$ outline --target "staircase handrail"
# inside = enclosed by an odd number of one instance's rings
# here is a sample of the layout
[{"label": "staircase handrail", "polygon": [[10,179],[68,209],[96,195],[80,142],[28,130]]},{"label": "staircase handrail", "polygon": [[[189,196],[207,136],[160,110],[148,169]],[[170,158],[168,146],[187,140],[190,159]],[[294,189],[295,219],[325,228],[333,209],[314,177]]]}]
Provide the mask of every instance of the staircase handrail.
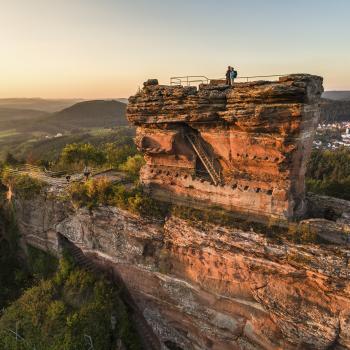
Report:
[{"label": "staircase handrail", "polygon": [[211,161],[202,145],[200,140],[197,135],[191,134],[187,134],[186,136],[192,146],[199,157],[203,163],[203,164],[207,170],[215,185],[220,184],[221,180],[220,174],[218,174],[213,163]]}]

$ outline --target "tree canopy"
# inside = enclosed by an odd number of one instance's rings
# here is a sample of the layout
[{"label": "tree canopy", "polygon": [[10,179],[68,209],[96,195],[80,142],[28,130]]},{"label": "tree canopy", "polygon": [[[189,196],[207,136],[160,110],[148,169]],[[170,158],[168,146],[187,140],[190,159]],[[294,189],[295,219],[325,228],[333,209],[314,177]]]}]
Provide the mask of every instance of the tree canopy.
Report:
[{"label": "tree canopy", "polygon": [[350,200],[350,150],[346,147],[335,150],[314,150],[309,163],[307,174],[307,181],[306,181],[308,190],[313,192]]}]

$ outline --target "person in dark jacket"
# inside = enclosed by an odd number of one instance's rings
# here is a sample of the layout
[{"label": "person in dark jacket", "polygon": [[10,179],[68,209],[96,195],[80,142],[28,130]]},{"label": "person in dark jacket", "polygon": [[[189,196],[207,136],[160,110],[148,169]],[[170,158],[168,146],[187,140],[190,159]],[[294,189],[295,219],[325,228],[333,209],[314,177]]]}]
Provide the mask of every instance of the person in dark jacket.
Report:
[{"label": "person in dark jacket", "polygon": [[91,173],[89,168],[86,166],[85,165],[83,173],[85,178],[85,182],[86,181],[88,180]]},{"label": "person in dark jacket", "polygon": [[233,86],[234,80],[236,77],[237,79],[237,74],[238,74],[236,70],[232,67],[231,66],[230,77],[230,85]]},{"label": "person in dark jacket", "polygon": [[231,85],[231,70],[232,70],[231,66],[228,66],[228,68],[226,72],[226,85]]}]

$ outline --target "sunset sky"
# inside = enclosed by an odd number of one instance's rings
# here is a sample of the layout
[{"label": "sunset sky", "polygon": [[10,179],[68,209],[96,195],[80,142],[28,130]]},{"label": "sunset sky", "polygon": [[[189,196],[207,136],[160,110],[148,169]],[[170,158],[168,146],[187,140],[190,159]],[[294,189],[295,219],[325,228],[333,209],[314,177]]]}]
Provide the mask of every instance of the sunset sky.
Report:
[{"label": "sunset sky", "polygon": [[158,78],[161,83],[169,83],[169,76],[190,75],[205,75],[212,79],[222,77],[228,64],[233,65],[242,76],[304,72],[322,75],[325,79],[324,85],[327,90],[350,90],[350,0],[139,0],[0,0],[0,97],[93,98],[129,97],[147,78]]}]

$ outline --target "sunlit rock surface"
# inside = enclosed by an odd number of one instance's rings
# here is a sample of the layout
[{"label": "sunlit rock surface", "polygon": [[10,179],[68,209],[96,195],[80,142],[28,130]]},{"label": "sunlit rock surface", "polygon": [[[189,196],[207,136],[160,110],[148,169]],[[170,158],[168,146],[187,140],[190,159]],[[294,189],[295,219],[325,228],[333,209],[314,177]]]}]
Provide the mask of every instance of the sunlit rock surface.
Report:
[{"label": "sunlit rock surface", "polygon": [[[146,219],[117,208],[102,206],[92,210],[76,208],[51,186],[45,193],[31,200],[19,199],[14,191],[12,198],[23,242],[57,253],[61,250],[62,236],[82,249],[87,256],[120,276],[165,349],[202,350],[229,350],[350,349],[350,204],[346,201],[312,195],[304,196],[304,173],[319,115],[319,97],[322,91],[322,78],[308,75],[294,75],[282,78],[277,82],[261,82],[236,84],[233,89],[223,85],[207,85],[200,88],[159,86],[156,80],[148,81],[142,91],[130,99],[128,118],[138,126],[136,142],[145,155],[147,163],[140,177],[154,197],[194,206],[216,204],[237,212],[287,219],[302,215],[307,207],[309,217],[301,222],[315,234],[315,241],[319,239],[332,244],[297,244],[273,233],[274,226],[265,225],[265,234],[258,233],[259,224],[247,219],[248,229],[242,230],[234,219],[229,227],[187,220],[171,215],[163,220]],[[290,230],[285,224],[278,229]],[[204,155],[194,147],[202,147]]]},{"label": "sunlit rock surface", "polygon": [[[201,85],[198,91],[196,87],[168,86],[159,85],[155,79],[146,82],[144,88],[134,96],[130,97],[127,112],[128,120],[137,126],[137,134],[136,143],[145,156],[147,162],[142,171],[141,180],[147,186],[154,197],[175,202],[186,202],[194,205],[205,204],[219,205],[233,211],[244,212],[259,216],[290,218],[303,215],[306,210],[304,187],[304,176],[320,111],[319,104],[322,91],[322,78],[304,74],[297,74],[284,77],[275,82],[264,81],[235,84],[233,88],[223,85]],[[219,180],[215,182],[209,171],[189,140],[188,135],[193,135],[201,145]]]},{"label": "sunlit rock surface", "polygon": [[101,207],[92,211],[85,209],[75,209],[68,203],[51,197],[40,197],[31,201],[15,200],[15,206],[21,235],[25,241],[46,250],[59,251],[59,234],[63,235],[97,261],[108,265],[121,275],[147,320],[164,344],[170,341],[185,350],[197,349],[332,349],[350,349],[350,273],[349,264],[350,250],[336,245],[295,244],[285,241],[277,242],[255,232],[253,227],[247,231],[202,223],[194,224],[174,216],[168,218],[163,222],[145,219],[113,207]]}]

